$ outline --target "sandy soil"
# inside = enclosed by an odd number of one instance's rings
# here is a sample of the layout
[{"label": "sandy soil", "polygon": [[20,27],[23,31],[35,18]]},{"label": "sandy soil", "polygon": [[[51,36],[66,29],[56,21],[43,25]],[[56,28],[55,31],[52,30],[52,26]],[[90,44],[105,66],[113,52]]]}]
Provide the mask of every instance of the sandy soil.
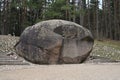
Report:
[{"label": "sandy soil", "polygon": [[[5,66],[3,70],[0,71],[0,80],[120,80],[120,64],[73,64],[71,65],[41,65],[25,66]],[[2,69],[1,67],[0,66],[1,70]],[[9,68],[9,69],[6,68],[10,67]],[[14,69],[11,68],[14,67]]]}]

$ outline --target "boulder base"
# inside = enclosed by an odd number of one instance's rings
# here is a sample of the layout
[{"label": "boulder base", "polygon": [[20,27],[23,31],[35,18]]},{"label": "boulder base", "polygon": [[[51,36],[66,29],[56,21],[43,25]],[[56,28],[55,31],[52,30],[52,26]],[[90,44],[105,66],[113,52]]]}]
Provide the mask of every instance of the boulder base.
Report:
[{"label": "boulder base", "polygon": [[80,63],[84,61],[89,55],[92,49],[94,42],[94,40],[91,33],[88,29],[84,28],[81,26],[75,23],[63,20],[49,20],[47,21],[43,21],[32,26],[26,28],[21,35],[20,38],[19,42],[15,45],[16,53],[27,60],[33,63],[42,64],[50,64],[75,63]]}]

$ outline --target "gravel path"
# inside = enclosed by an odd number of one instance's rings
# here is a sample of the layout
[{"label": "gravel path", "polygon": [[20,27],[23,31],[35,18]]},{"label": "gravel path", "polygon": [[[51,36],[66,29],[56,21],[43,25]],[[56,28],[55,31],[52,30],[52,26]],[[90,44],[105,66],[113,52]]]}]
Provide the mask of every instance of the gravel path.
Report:
[{"label": "gravel path", "polygon": [[[72,64],[70,65],[39,65],[25,66],[27,65],[23,66],[14,66],[14,70],[13,68],[12,70],[13,66],[6,66],[6,68],[9,67],[9,69],[5,69],[0,71],[0,80],[120,80],[120,64]],[[1,65],[0,69],[2,67]]]}]

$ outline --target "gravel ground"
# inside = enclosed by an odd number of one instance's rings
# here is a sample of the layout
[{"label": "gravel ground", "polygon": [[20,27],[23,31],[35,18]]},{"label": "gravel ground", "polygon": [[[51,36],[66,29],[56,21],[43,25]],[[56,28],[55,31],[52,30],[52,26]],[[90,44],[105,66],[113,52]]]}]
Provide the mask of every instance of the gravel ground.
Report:
[{"label": "gravel ground", "polygon": [[91,52],[91,56],[95,56],[108,58],[112,60],[120,61],[120,41],[95,41],[95,42],[92,53]]},{"label": "gravel ground", "polygon": [[17,37],[9,35],[0,35],[0,53],[4,53],[15,52],[14,47],[15,44],[19,41],[19,37]]}]

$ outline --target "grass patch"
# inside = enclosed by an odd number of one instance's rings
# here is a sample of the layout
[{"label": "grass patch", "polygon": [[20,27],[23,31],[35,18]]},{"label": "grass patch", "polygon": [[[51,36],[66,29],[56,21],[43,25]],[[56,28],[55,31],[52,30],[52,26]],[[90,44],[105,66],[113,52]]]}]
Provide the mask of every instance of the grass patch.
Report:
[{"label": "grass patch", "polygon": [[120,41],[111,40],[99,41],[95,40],[95,43],[102,45],[104,45],[112,47],[120,50]]}]

